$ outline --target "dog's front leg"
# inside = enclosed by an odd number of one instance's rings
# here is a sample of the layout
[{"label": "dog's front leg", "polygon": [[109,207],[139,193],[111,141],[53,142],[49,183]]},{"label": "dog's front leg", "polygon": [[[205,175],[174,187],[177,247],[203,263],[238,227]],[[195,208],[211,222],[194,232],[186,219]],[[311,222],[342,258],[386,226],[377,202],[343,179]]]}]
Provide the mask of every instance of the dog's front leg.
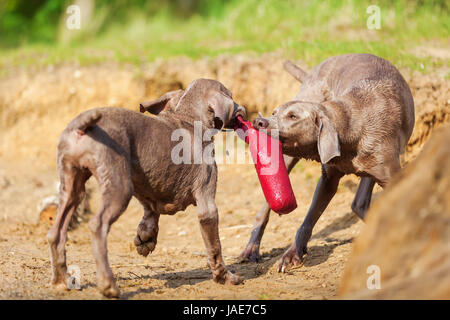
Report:
[{"label": "dog's front leg", "polygon": [[213,281],[223,284],[237,284],[242,283],[243,279],[239,275],[231,273],[226,267],[222,257],[218,226],[218,212],[214,200],[201,195],[197,197],[198,215],[202,235],[206,248],[209,262],[213,275]]},{"label": "dog's front leg", "polygon": [[278,272],[284,272],[292,265],[300,265],[303,261],[303,255],[306,254],[307,243],[311,236],[313,228],[335,194],[340,180],[343,174],[332,167],[322,166],[322,175],[316,187],[311,205],[309,209],[306,217],[299,229],[297,231],[294,243],[290,247],[284,254],[281,261],[278,266]]},{"label": "dog's front leg", "polygon": [[137,234],[134,240],[135,245],[138,253],[143,256],[146,256],[154,250],[156,246],[157,242],[157,238],[159,229],[158,224],[160,215],[150,208],[150,206],[144,205],[145,210],[144,215],[137,229]]}]

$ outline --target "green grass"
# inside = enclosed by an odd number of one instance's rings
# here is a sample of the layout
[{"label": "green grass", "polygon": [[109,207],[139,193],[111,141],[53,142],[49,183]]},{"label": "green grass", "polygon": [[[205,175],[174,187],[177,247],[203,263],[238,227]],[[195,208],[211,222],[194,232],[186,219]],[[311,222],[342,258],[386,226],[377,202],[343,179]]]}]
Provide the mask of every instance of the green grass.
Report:
[{"label": "green grass", "polygon": [[[226,2],[211,0],[207,12],[184,18],[174,15],[172,11],[166,8],[158,11],[150,16],[134,8],[130,9],[124,19],[100,25],[93,23],[66,45],[57,40],[50,42],[28,41],[17,47],[10,48],[0,47],[0,69],[5,66],[37,67],[66,62],[76,62],[83,65],[109,61],[123,62],[138,65],[161,58],[165,59],[180,56],[187,56],[194,59],[217,56],[221,54],[261,54],[267,52],[280,52],[286,57],[304,60],[308,65],[313,65],[331,56],[351,52],[368,52],[384,57],[400,67],[405,67],[415,70],[426,71],[449,63],[440,59],[418,57],[411,52],[415,46],[426,46],[430,43],[437,47],[449,46],[450,17],[446,2],[418,2],[398,1],[393,4],[389,1],[378,1],[381,11],[381,30],[368,30],[366,25],[368,1],[321,1],[233,0]],[[99,11],[97,20],[107,20],[107,13]],[[426,66],[425,70],[421,68],[421,64]]]}]

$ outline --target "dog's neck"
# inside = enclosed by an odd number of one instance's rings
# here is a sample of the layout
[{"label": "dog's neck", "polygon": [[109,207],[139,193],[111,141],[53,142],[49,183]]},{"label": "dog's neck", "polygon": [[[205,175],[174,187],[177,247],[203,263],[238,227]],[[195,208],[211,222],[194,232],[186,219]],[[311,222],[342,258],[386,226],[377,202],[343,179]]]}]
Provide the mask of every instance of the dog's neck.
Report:
[{"label": "dog's neck", "polygon": [[162,113],[159,115],[171,122],[176,122],[179,126],[191,129],[193,130],[196,121],[201,123],[203,131],[210,129],[214,129],[214,123],[213,119],[207,122],[210,122],[205,124],[205,121],[194,112],[191,113],[182,111],[183,112],[175,112],[171,111]]},{"label": "dog's neck", "polygon": [[317,147],[317,142],[315,142],[309,145],[302,145],[301,147],[293,149],[292,152],[288,150],[283,151],[285,154],[293,157],[316,161],[320,162],[320,158]]}]

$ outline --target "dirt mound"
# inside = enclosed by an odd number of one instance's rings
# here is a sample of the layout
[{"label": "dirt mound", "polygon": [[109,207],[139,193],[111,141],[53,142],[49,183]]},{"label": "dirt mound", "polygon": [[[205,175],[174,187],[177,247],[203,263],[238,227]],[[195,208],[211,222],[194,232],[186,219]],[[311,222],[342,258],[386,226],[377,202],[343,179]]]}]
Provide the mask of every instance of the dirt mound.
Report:
[{"label": "dirt mound", "polygon": [[[450,147],[450,125],[434,134],[421,153],[393,182],[373,205],[368,214],[367,224],[354,242],[353,251],[345,270],[340,289],[340,296],[346,298],[409,299],[450,299]],[[369,265],[380,267],[381,288],[369,290],[367,286]]]},{"label": "dirt mound", "polygon": [[426,142],[434,128],[438,127],[450,121],[450,83],[437,73],[428,75],[424,75],[417,72],[405,77],[411,89],[415,101],[416,119],[414,130],[407,147],[407,152],[409,155],[409,159],[415,158],[419,151],[421,146]]},{"label": "dirt mound", "polygon": [[[282,65],[284,58],[278,54],[265,54],[259,57],[237,55],[231,56],[222,56],[212,59],[206,58],[194,61],[187,58],[181,58],[157,61],[149,65],[138,68],[111,63],[93,66],[62,65],[37,71],[21,70],[10,71],[8,76],[0,79],[0,156],[8,160],[22,160],[33,159],[51,167],[55,167],[55,151],[59,135],[69,121],[79,113],[87,109],[104,106],[119,106],[136,110],[141,101],[158,97],[168,91],[186,87],[193,80],[200,77],[213,78],[223,82],[233,93],[235,100],[246,107],[251,117],[258,111],[268,114],[276,107],[294,97],[300,87],[299,83],[283,70]],[[426,75],[403,72],[412,90],[416,107],[416,126],[408,148],[409,154],[408,160],[414,158],[418,149],[425,141],[434,127],[450,120],[450,95],[449,83],[439,74]],[[296,62],[306,70],[312,69],[300,61]]]},{"label": "dirt mound", "polygon": [[109,105],[116,105],[135,109],[143,95],[144,89],[142,81],[137,81],[132,68],[121,68],[117,65],[110,65],[83,67],[66,65],[55,68],[51,67],[34,73],[23,70],[19,70],[0,81],[0,157],[10,160],[40,161],[46,164],[53,164],[56,160],[56,146],[59,135],[70,120],[79,113],[87,109]]},{"label": "dirt mound", "polygon": [[267,54],[260,57],[234,56],[222,56],[213,60],[205,59],[194,61],[189,59],[167,60],[156,62],[145,71],[146,83],[146,96],[157,97],[169,90],[184,88],[194,79],[202,77],[217,79],[232,91],[234,99],[247,107],[248,113],[270,112],[276,107],[296,95],[300,85],[295,79],[283,70],[282,64],[284,60],[280,55]]}]

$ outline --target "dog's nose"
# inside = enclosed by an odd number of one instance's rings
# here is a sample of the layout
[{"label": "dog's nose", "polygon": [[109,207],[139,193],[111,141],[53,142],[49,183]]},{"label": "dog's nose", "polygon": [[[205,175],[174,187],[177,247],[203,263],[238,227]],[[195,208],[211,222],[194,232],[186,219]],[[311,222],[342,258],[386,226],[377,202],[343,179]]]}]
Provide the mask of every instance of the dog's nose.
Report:
[{"label": "dog's nose", "polygon": [[235,110],[234,117],[240,116],[245,119],[246,119],[247,115],[246,109],[242,106],[239,105],[235,103]]},{"label": "dog's nose", "polygon": [[257,117],[253,122],[253,126],[257,129],[263,129],[268,127],[269,123],[270,122],[266,119],[261,117]]}]

